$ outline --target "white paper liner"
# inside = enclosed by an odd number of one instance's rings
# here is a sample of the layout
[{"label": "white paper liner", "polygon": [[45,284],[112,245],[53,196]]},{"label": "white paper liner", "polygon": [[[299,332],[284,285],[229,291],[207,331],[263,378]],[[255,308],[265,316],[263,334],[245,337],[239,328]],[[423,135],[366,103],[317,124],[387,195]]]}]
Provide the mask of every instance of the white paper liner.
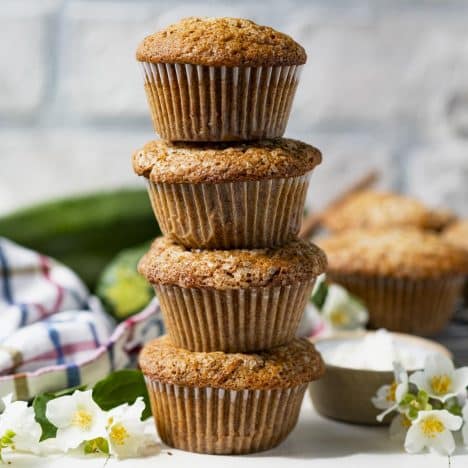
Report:
[{"label": "white paper liner", "polygon": [[243,454],[267,450],[277,445],[284,440],[296,425],[307,383],[292,388],[272,390],[248,390],[236,391],[211,388],[184,387],[160,382],[145,377],[149,393],[153,413],[159,435],[164,443],[172,447],[193,452],[213,454]]},{"label": "white paper liner", "polygon": [[462,294],[463,276],[454,276],[439,278],[413,279],[409,278],[396,278],[381,276],[348,275],[329,272],[329,278],[342,285],[365,302],[369,312],[369,327],[374,328],[385,328],[391,331],[428,335],[432,335],[438,333],[447,325],[455,310],[456,303]]},{"label": "white paper liner", "polygon": [[149,182],[149,194],[155,214],[162,232],[184,246],[196,248],[213,249],[248,248],[271,247],[284,244],[296,236],[301,226],[305,199],[309,183],[309,174],[297,177],[252,181],[229,182],[214,184],[205,183],[199,184],[173,184]]},{"label": "white paper liner", "polygon": [[155,290],[161,305],[166,326],[172,342],[178,347],[194,351],[254,352],[288,343],[294,338],[316,278],[312,280],[283,286],[225,290],[186,288],[169,285],[156,285]]},{"label": "white paper liner", "polygon": [[249,140],[280,137],[284,134],[298,83],[302,66],[246,67],[215,67],[184,64],[157,64],[141,62],[146,92],[155,130],[162,138],[174,141],[218,141]]}]

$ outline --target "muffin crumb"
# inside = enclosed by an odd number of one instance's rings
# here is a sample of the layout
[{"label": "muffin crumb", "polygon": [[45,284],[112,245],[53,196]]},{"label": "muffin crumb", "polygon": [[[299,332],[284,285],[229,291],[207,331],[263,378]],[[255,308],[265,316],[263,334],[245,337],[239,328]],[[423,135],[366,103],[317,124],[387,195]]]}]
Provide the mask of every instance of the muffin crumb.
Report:
[{"label": "muffin crumb", "polygon": [[133,154],[133,167],[135,172],[150,179],[156,183],[213,183],[281,178],[302,176],[321,163],[322,158],[320,151],[312,146],[297,140],[282,138],[245,143],[177,143],[160,140],[151,141]]},{"label": "muffin crumb", "polygon": [[230,250],[203,250],[186,248],[165,237],[160,237],[154,241],[149,252],[141,260],[138,267],[139,272],[154,284],[176,285],[183,287],[226,289],[231,289],[287,285],[301,281],[308,281],[324,272],[327,264],[325,254],[316,246],[308,242],[299,240],[293,241],[281,247],[249,250],[240,249]]},{"label": "muffin crumb", "polygon": [[188,17],[168,27],[145,38],[140,44],[137,50],[136,57],[138,61],[154,63],[177,63],[210,66],[249,66],[254,67],[265,66],[281,66],[300,65],[305,63],[307,58],[304,48],[287,35],[277,31],[270,27],[259,25],[247,19],[235,18],[216,18]]},{"label": "muffin crumb", "polygon": [[330,272],[372,275],[376,274],[397,277],[430,278],[464,274],[468,273],[468,252],[454,246],[437,234],[412,228],[395,228],[393,229],[356,230],[345,231],[317,241],[318,245],[326,252],[329,264],[328,268]]},{"label": "muffin crumb", "polygon": [[207,387],[238,391],[243,390],[258,390],[291,388],[320,378],[325,370],[324,364],[320,355],[315,349],[314,345],[307,339],[294,339],[291,343],[264,351],[250,354],[236,353],[230,354],[222,352],[193,352],[173,346],[168,336],[153,340],[144,347],[139,358],[139,362],[144,374],[155,380],[176,385],[202,388]]}]

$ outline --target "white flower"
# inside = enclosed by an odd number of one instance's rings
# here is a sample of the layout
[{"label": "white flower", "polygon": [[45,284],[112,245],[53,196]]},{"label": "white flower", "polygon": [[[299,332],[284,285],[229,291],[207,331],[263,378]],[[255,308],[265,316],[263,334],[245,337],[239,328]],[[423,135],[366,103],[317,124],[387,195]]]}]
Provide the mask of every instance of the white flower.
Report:
[{"label": "white flower", "polygon": [[399,404],[408,391],[408,375],[400,363],[395,362],[393,365],[394,367],[394,382],[388,385],[384,385],[378,389],[376,396],[372,398],[372,403],[376,408],[386,410],[377,416],[377,420],[381,422],[385,417],[388,414],[398,409]]},{"label": "white flower", "polygon": [[56,438],[57,446],[64,451],[76,448],[84,441],[88,441],[107,436],[106,429],[106,415],[94,401],[92,397],[92,390],[86,391],[76,391],[71,395],[60,397],[52,400],[47,403],[46,414],[47,419],[58,428]]},{"label": "white flower", "polygon": [[463,422],[462,418],[454,415],[445,410],[433,410],[429,411],[420,411],[417,417],[413,422],[407,433],[405,441],[405,450],[410,453],[415,453],[419,452],[426,447],[431,451],[437,452],[442,455],[448,455],[452,454],[455,448],[455,443],[453,435],[451,431],[455,431],[459,430]]},{"label": "white flower", "polygon": [[404,414],[399,413],[392,420],[389,427],[389,433],[391,439],[399,442],[404,442],[408,430],[411,426],[411,420]]},{"label": "white flower", "polygon": [[440,400],[444,402],[452,397],[465,392],[468,385],[468,367],[455,369],[452,361],[446,356],[438,353],[427,356],[425,362],[424,370],[413,373],[410,378],[410,382],[414,383],[418,389],[426,391],[429,396]]},{"label": "white flower", "polygon": [[159,452],[160,447],[157,441],[153,421],[141,421],[141,415],[146,405],[140,396],[133,405],[124,404],[112,410],[108,414],[108,425],[107,427],[110,453],[121,459],[145,456]]},{"label": "white flower", "polygon": [[39,453],[39,442],[42,432],[40,425],[36,422],[33,408],[29,406],[26,401],[18,401],[12,402],[12,394],[3,399],[3,403],[6,408],[0,417],[0,438],[4,437],[9,432],[15,434],[12,437],[13,444],[10,448],[22,452]]},{"label": "white flower", "polygon": [[368,321],[368,314],[366,308],[358,301],[348,293],[346,289],[336,284],[329,284],[326,298],[321,310],[324,318],[331,324],[334,329],[350,330],[362,327]]}]

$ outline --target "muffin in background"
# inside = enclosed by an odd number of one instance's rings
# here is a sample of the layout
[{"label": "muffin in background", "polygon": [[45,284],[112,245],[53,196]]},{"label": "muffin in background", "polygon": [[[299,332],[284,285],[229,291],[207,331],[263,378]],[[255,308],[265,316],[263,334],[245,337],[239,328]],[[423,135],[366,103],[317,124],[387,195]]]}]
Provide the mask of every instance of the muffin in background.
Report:
[{"label": "muffin in background", "polygon": [[370,229],[408,227],[439,231],[454,220],[454,215],[448,211],[432,209],[427,207],[417,199],[411,197],[388,192],[383,192],[368,190],[364,190],[350,196],[336,206],[329,209],[322,218],[323,225],[332,232],[338,232],[350,229]]},{"label": "muffin in background", "polygon": [[328,260],[328,278],[342,285],[365,302],[369,313],[369,325],[373,328],[385,328],[389,330],[425,335],[431,335],[440,331],[452,316],[457,300],[460,296],[465,276],[468,272],[468,252],[453,246],[436,234],[411,228],[404,229],[372,230],[350,230],[321,239],[317,243],[326,253]]},{"label": "muffin in background", "polygon": [[150,196],[156,217],[163,233],[185,246],[205,249],[258,248],[284,244],[295,237],[301,226],[305,198],[309,182],[309,174],[321,161],[320,150],[296,140],[279,138],[248,143],[173,143],[162,140],[151,141],[133,154],[133,166],[136,173],[148,179]]},{"label": "muffin in background", "polygon": [[158,238],[140,262],[139,271],[154,287],[160,302],[167,330],[174,345],[193,351],[251,352],[281,345],[293,340],[316,279],[326,268],[325,254],[316,246],[308,242],[296,240],[278,248],[251,250],[212,250],[187,249],[165,238]]},{"label": "muffin in background", "polygon": [[[447,228],[442,234],[443,238],[455,246],[465,250],[468,252],[468,220],[461,220],[454,223]],[[465,302],[468,302],[468,276],[465,283],[464,294]]]},{"label": "muffin in background", "polygon": [[290,37],[267,26],[261,26],[247,19],[229,18],[207,18],[189,17],[147,37],[140,44],[135,55],[142,66],[146,93],[155,130],[162,138],[174,141],[226,141],[274,138],[284,134],[299,79],[301,67],[306,61],[307,56],[303,48]]},{"label": "muffin in background", "polygon": [[321,377],[324,372],[324,365],[320,355],[307,339],[295,339],[287,345],[270,349],[257,354],[226,354],[222,352],[202,353],[189,351],[175,347],[166,336],[148,343],[141,352],[139,362],[147,384],[153,413],[160,438],[169,446],[194,452],[214,454],[241,454],[267,450],[277,445],[287,437],[296,424],[304,394],[308,383]]},{"label": "muffin in background", "polygon": [[468,251],[468,220],[462,220],[455,222],[442,232],[442,237],[449,242],[458,247],[464,249]]}]

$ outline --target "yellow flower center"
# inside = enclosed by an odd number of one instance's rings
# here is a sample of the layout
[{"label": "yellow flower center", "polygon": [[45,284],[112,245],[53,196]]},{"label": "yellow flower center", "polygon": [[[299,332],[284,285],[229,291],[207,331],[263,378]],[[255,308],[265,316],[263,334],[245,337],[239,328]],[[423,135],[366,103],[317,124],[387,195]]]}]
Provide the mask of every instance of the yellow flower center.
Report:
[{"label": "yellow flower center", "polygon": [[338,327],[347,325],[349,322],[349,317],[345,310],[341,309],[336,309],[331,313],[330,317],[330,321],[334,326]]},{"label": "yellow flower center", "polygon": [[452,386],[452,382],[451,378],[447,375],[439,375],[437,376],[433,376],[430,381],[431,387],[435,394],[442,395],[447,393],[451,390]]},{"label": "yellow flower center", "polygon": [[386,398],[387,401],[392,402],[396,401],[396,392],[397,384],[398,383],[394,382],[390,385]]},{"label": "yellow flower center", "polygon": [[128,432],[122,424],[118,423],[113,426],[112,427],[110,431],[110,437],[115,444],[118,445],[123,445],[129,436]]},{"label": "yellow flower center", "polygon": [[445,430],[445,426],[440,420],[433,416],[430,416],[420,422],[420,427],[424,435],[429,438],[434,438]]},{"label": "yellow flower center", "polygon": [[72,419],[72,424],[84,430],[88,430],[91,428],[92,422],[92,415],[90,412],[83,409],[78,409],[75,413]]}]

